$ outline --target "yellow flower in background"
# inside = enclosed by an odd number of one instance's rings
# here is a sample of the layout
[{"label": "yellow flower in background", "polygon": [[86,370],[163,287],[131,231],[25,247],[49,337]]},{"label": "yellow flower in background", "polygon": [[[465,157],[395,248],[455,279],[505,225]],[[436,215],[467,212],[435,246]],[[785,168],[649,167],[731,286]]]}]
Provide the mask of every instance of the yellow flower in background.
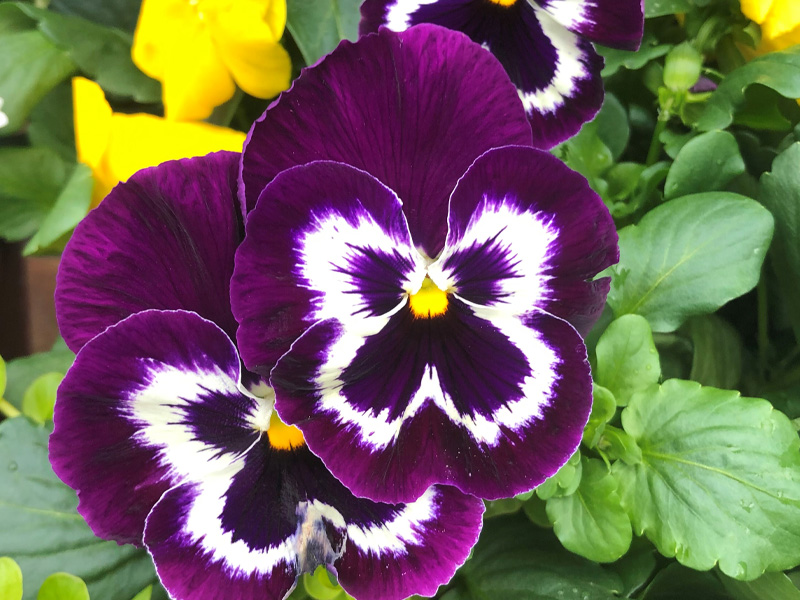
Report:
[{"label": "yellow flower in background", "polygon": [[743,14],[761,26],[762,40],[756,53],[761,54],[782,49],[800,43],[800,0],[741,0],[741,7]]},{"label": "yellow flower in background", "polygon": [[162,82],[166,118],[173,120],[201,120],[207,118],[214,108],[232,97],[237,85],[247,93],[260,98],[271,98],[289,86],[291,65],[288,53],[279,43],[286,24],[286,0],[143,0],[135,33],[132,54],[134,62],[143,72]]},{"label": "yellow flower in background", "polygon": [[94,180],[92,207],[96,206],[118,182],[126,180],[138,170],[170,160],[203,155],[220,150],[241,151],[245,137],[244,133],[203,123],[187,123],[170,121],[148,114],[130,114],[114,113],[105,98],[103,91],[95,82],[79,77],[73,79],[74,124],[78,159],[92,169]]}]

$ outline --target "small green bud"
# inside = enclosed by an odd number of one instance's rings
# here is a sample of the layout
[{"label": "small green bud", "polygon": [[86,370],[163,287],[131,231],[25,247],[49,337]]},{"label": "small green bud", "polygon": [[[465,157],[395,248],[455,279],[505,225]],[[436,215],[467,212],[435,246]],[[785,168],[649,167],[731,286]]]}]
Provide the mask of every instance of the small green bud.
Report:
[{"label": "small green bud", "polygon": [[702,55],[687,41],[671,49],[666,58],[663,74],[663,80],[666,87],[672,91],[677,92],[688,91],[699,79],[701,72],[703,60]]}]

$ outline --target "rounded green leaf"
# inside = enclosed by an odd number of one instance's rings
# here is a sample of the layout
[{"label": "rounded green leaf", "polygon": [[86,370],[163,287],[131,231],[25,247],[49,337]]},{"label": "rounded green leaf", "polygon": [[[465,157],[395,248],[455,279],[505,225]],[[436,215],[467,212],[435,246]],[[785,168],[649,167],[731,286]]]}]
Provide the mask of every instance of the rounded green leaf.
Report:
[{"label": "rounded green leaf", "polygon": [[791,568],[800,562],[800,440],[788,419],[764,400],[741,397],[738,392],[703,387],[694,382],[671,380],[634,396],[622,415],[622,425],[641,447],[642,461],[635,465],[615,462],[612,472],[618,481],[621,500],[639,534],[645,533],[662,553],[693,569],[706,570],[717,564],[726,575],[743,580],[755,579],[764,572]]},{"label": "rounded green leaf", "polygon": [[22,600],[23,594],[23,579],[21,570],[17,563],[12,559],[8,557],[0,557],[0,597],[4,600]]},{"label": "rounded green leaf", "polygon": [[733,135],[725,131],[712,131],[700,135],[687,142],[678,153],[668,173],[665,185],[665,198],[671,199],[693,193],[721,190],[734,178],[744,172],[745,165],[736,140]]},{"label": "rounded green leaf", "polygon": [[76,576],[63,572],[50,575],[43,583],[37,596],[37,600],[90,600],[88,589],[84,581]]},{"label": "rounded green leaf", "polygon": [[53,411],[58,387],[63,379],[64,375],[62,373],[52,372],[40,376],[29,386],[24,395],[22,403],[22,412],[35,421],[42,423],[53,418]]},{"label": "rounded green leaf", "polygon": [[135,596],[132,600],[151,600],[153,586],[151,585],[145,588]]},{"label": "rounded green leaf", "polygon": [[546,505],[547,516],[552,523],[555,534],[568,550],[597,562],[612,562],[624,555],[630,546],[632,538],[631,521],[621,505],[617,490],[617,482],[611,475],[603,462],[596,459],[584,459],[582,477],[578,489],[570,496],[549,498]]},{"label": "rounded green leaf", "polygon": [[536,488],[536,492],[539,497],[544,500],[548,499],[556,495],[562,496],[572,494],[578,488],[582,474],[582,464],[580,452],[576,451],[564,465],[552,476],[544,481],[541,485]]},{"label": "rounded green leaf", "polygon": [[740,381],[742,372],[742,342],[739,332],[727,322],[715,314],[691,318],[688,324],[688,330],[694,347],[690,379],[705,385],[728,389],[735,389]]},{"label": "rounded green leaf", "polygon": [[441,600],[610,600],[618,597],[623,584],[617,575],[603,567],[566,551],[551,532],[533,525],[524,515],[519,513],[492,519],[485,524],[472,556],[458,572],[447,591],[441,596]]},{"label": "rounded green leaf", "polygon": [[605,427],[606,423],[612,419],[616,412],[617,404],[613,394],[607,389],[601,386],[595,384],[593,387],[593,400],[591,413],[583,434],[583,442],[590,448],[596,445]]},{"label": "rounded green leaf", "polygon": [[712,192],[683,197],[666,203],[645,215],[639,224],[626,227],[619,232],[620,263],[611,269],[613,277],[608,301],[616,315],[637,314],[646,317],[653,331],[662,332],[674,331],[690,316],[712,313],[729,301],[751,290],[758,281],[762,264],[772,236],[774,220],[766,209],[751,199],[732,193]]},{"label": "rounded green leaf", "polygon": [[646,319],[637,315],[624,315],[610,324],[599,340],[596,348],[597,364],[595,380],[600,385],[608,389],[613,395],[619,406],[625,406],[633,394],[659,381],[661,372],[658,352],[654,344],[650,327]]},{"label": "rounded green leaf", "polygon": [[0,355],[0,397],[2,397],[5,391],[7,378],[6,373],[6,366],[5,362]]}]

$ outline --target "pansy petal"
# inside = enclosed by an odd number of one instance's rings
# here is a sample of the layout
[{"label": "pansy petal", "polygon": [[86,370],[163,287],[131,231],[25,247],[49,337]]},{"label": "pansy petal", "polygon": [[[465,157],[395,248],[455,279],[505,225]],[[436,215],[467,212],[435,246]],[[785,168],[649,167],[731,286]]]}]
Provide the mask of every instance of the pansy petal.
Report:
[{"label": "pansy petal", "polygon": [[[603,101],[603,86],[600,74],[603,63],[589,41],[567,30],[542,8],[523,0],[510,3],[506,2],[453,0],[425,1],[397,0],[389,4],[368,1],[363,5],[361,31],[367,31],[382,17],[387,28],[400,31],[417,24],[431,23],[462,32],[492,52],[502,64],[517,88],[532,126],[535,147],[548,148],[572,136],[597,113]],[[516,143],[507,140],[503,145]]]},{"label": "pansy petal", "polygon": [[400,196],[414,241],[430,256],[436,256],[444,243],[448,195],[475,158],[490,148],[505,144],[531,145],[531,133],[516,93],[499,64],[461,34],[432,26],[423,26],[399,34],[386,30],[352,43],[346,41],[317,65],[304,71],[289,91],[283,94],[252,127],[244,150],[240,194],[248,211],[252,209],[262,189],[282,170],[317,160],[332,160],[350,164],[375,176]]},{"label": "pansy petal", "polygon": [[593,42],[616,48],[627,50],[635,50],[639,47],[643,33],[644,17],[644,0],[533,0],[559,23],[571,31],[584,37]]},{"label": "pansy petal", "polygon": [[276,392],[276,408],[284,421],[300,428],[310,449],[321,457],[332,473],[356,494],[388,503],[417,499],[432,483],[452,484],[464,492],[485,498],[507,497],[531,489],[553,473],[568,459],[579,443],[591,404],[591,383],[585,348],[579,335],[567,323],[546,314],[532,313],[521,319],[498,314],[479,316],[459,299],[452,299],[445,313],[437,318],[415,318],[409,310],[400,310],[381,331],[368,337],[348,330],[336,319],[319,322],[298,339],[273,370],[271,380]]},{"label": "pansy petal", "polygon": [[480,530],[483,503],[452,488],[432,488],[414,504],[386,505],[353,496],[306,447],[281,452],[264,443],[254,446],[244,460],[224,473],[170,490],[155,507],[147,521],[145,540],[164,586],[177,599],[208,600],[229,597],[239,600],[281,600],[299,573],[311,572],[321,564],[338,573],[343,587],[363,600],[401,600],[415,593],[430,594],[451,578],[457,567],[464,562]]},{"label": "pansy petal", "polygon": [[55,429],[50,439],[50,457],[57,476],[79,492],[79,510],[97,535],[122,542],[141,543],[145,517],[162,494],[180,481],[202,479],[211,473],[228,468],[259,438],[250,421],[258,408],[257,400],[238,391],[240,363],[233,343],[221,329],[193,313],[182,311],[146,311],[135,314],[111,327],[85,345],[59,388],[54,417]]},{"label": "pansy petal", "polygon": [[237,327],[229,306],[229,282],[233,269],[233,256],[242,236],[241,220],[235,200],[238,153],[220,152],[209,156],[170,162],[138,172],[126,183],[118,185],[107,198],[78,225],[63,254],[57,279],[55,302],[60,330],[68,346],[75,351],[105,328],[138,311],[150,309],[180,309],[191,310],[216,323],[233,338]]},{"label": "pansy petal", "polygon": [[358,326],[376,330],[383,326],[390,313],[406,300],[406,289],[418,290],[424,276],[421,255],[413,247],[401,203],[394,193],[369,174],[340,163],[321,161],[283,171],[264,191],[255,209],[248,215],[245,239],[238,251],[231,289],[233,311],[239,323],[238,342],[241,355],[249,369],[267,376],[279,357],[288,350],[291,343],[316,321],[334,316]]},{"label": "pansy petal", "polygon": [[618,261],[617,233],[612,219],[602,200],[589,186],[586,180],[548,153],[530,148],[506,147],[490,151],[480,157],[460,181],[451,198],[447,244],[442,254],[429,268],[429,275],[443,289],[451,289],[461,298],[474,304],[496,308],[509,314],[522,315],[536,307],[571,322],[581,333],[586,334],[602,311],[608,290],[608,279],[592,280],[597,274]]}]

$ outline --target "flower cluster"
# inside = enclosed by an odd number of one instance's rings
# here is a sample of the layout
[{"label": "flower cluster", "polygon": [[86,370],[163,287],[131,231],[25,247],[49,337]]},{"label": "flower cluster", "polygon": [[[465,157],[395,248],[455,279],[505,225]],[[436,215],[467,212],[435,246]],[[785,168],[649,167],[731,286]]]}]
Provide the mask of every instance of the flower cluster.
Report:
[{"label": "flower cluster", "polygon": [[433,595],[466,559],[480,531],[484,500],[528,491],[559,470],[578,446],[591,406],[591,376],[582,337],[602,311],[610,283],[595,276],[618,260],[617,235],[608,210],[582,177],[536,147],[524,101],[497,59],[463,34],[424,24],[398,32],[385,28],[354,43],[345,42],[316,66],[307,69],[253,126],[240,153],[227,152],[170,162],[134,173],[78,226],[63,255],[57,282],[56,305],[60,330],[77,357],[59,390],[50,449],[55,472],[79,493],[79,511],[99,536],[148,547],[165,588],[177,599],[284,598],[300,575],[323,565],[358,599],[399,600],[413,594]]}]

